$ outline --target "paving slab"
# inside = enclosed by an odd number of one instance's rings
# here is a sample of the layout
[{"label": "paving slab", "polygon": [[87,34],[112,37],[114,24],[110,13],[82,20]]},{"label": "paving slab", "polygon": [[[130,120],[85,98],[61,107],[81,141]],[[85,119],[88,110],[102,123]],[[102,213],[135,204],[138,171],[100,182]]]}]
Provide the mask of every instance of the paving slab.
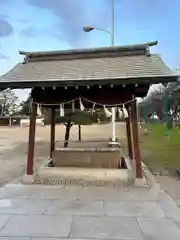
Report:
[{"label": "paving slab", "polygon": [[150,240],[148,239],[155,240],[179,240],[180,238],[180,230],[176,225],[171,219],[167,219],[147,218],[138,218],[138,221],[145,239]]},{"label": "paving slab", "polygon": [[[31,240],[31,238],[29,237],[0,237],[0,240]],[[39,238],[39,240],[40,240],[40,239]]]},{"label": "paving slab", "polygon": [[97,200],[114,199],[120,199],[120,198],[122,195],[122,190],[120,189],[115,189],[100,187],[79,187],[79,191],[78,198],[80,200]]},{"label": "paving slab", "polygon": [[45,211],[50,201],[49,200],[23,199],[1,199],[0,202],[0,214],[43,214]]},{"label": "paving slab", "polygon": [[[0,237],[0,240],[58,240],[59,238],[58,239],[56,238],[43,238],[39,237],[41,238],[26,237]],[[59,239],[62,240],[71,240],[68,238],[61,238]]]},{"label": "paving slab", "polygon": [[[55,238],[32,238],[29,240],[71,240],[68,238],[59,238],[61,239],[57,238],[59,239]],[[81,240],[83,240],[82,238]],[[1,239],[0,238],[0,240],[1,240]],[[72,238],[72,240],[73,240],[73,239]]]},{"label": "paving slab", "polygon": [[164,192],[162,191],[158,191],[155,189],[137,188],[126,188],[128,189],[124,189],[120,199],[122,201],[157,201],[162,199],[163,197],[164,199]]},{"label": "paving slab", "polygon": [[2,228],[0,232],[0,236],[21,237],[40,237],[53,238],[68,237],[70,232],[70,229],[73,217],[71,216],[57,216],[37,215],[13,215],[6,225]]},{"label": "paving slab", "polygon": [[78,198],[81,200],[110,200],[129,201],[156,201],[161,199],[164,198],[164,192],[153,190],[138,188],[113,188],[95,187],[80,187],[79,189],[79,193]]},{"label": "paving slab", "polygon": [[62,201],[56,200],[52,200],[48,206],[46,211],[45,214],[52,214],[57,215],[55,214],[64,215],[77,215],[96,216],[102,216],[104,212],[103,211],[103,201],[78,201],[80,200],[72,201],[68,201],[64,200]]},{"label": "paving slab", "polygon": [[142,234],[137,221],[136,218],[122,218],[100,217],[89,217],[75,216],[73,220],[72,226],[71,229],[70,237],[73,238],[78,239],[76,238],[83,239],[81,238],[87,239],[91,238],[92,239],[137,239],[142,240],[143,238]]},{"label": "paving slab", "polygon": [[[43,238],[39,237],[41,238],[27,237],[0,237],[0,240],[58,240],[59,238],[58,239],[56,238]],[[61,238],[59,239],[62,240],[71,240],[68,238]]]},{"label": "paving slab", "polygon": [[180,210],[174,201],[169,197],[170,198],[165,198],[158,202],[158,203],[161,207],[165,213],[168,218],[172,218],[175,221],[180,225]]},{"label": "paving slab", "polygon": [[33,188],[31,186],[15,185],[8,185],[10,186],[1,187],[0,190],[0,198],[27,198],[31,193]]},{"label": "paving slab", "polygon": [[[29,240],[70,240],[70,238],[59,238],[61,239],[57,238],[59,239],[55,238],[32,238]],[[71,240],[73,240],[72,238]],[[82,238],[81,240],[83,240]],[[1,240],[1,239],[0,238],[0,240]]]},{"label": "paving slab", "polygon": [[76,200],[78,197],[78,187],[68,186],[60,186],[56,187],[46,186],[41,186],[41,188],[34,188],[29,197],[35,199],[57,199]]},{"label": "paving slab", "polygon": [[180,225],[180,213],[178,207],[170,197],[162,191],[150,189],[120,188],[87,187],[67,186],[56,186],[34,185],[23,186],[17,185],[8,185],[3,188],[0,201],[0,240],[33,240],[48,240],[58,239],[65,240],[70,238],[73,240],[92,240],[96,239],[117,240],[136,240],[179,239]]},{"label": "paving slab", "polygon": [[150,217],[161,218],[165,217],[165,214],[158,204],[155,202],[139,202],[135,201],[131,202],[122,202],[112,201],[108,201],[104,203],[104,207],[105,215],[108,216],[117,216],[132,217],[136,217],[140,216],[145,217]]},{"label": "paving slab", "polygon": [[6,223],[10,220],[11,216],[12,215],[0,215],[0,229],[4,227]]}]

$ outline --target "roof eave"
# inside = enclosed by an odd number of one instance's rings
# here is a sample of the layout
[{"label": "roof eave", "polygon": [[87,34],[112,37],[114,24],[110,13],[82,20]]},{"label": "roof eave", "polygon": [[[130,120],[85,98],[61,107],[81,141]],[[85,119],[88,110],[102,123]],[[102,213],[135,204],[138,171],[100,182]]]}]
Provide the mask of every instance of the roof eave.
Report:
[{"label": "roof eave", "polygon": [[102,85],[123,85],[123,84],[127,85],[134,84],[154,84],[163,83],[176,82],[178,79],[179,75],[167,75],[169,76],[165,76],[139,77],[134,77],[115,79],[110,79],[104,80],[106,79],[89,80],[83,81],[85,80],[59,81],[25,81],[17,82],[15,81],[11,82],[5,81],[7,82],[0,81],[0,89],[10,88],[13,89],[23,89],[37,87],[54,87],[52,86],[60,87],[73,86],[71,87],[80,86],[87,86]]}]

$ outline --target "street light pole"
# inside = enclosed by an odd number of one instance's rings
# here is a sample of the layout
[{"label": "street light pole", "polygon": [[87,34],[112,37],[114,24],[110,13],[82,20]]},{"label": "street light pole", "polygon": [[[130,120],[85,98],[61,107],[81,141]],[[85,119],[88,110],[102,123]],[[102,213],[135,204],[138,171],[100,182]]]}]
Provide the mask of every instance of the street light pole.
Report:
[{"label": "street light pole", "polygon": [[114,11],[115,9],[114,0],[111,0],[111,31],[110,31],[106,29],[93,27],[91,26],[84,26],[83,29],[85,32],[89,32],[93,30],[97,30],[106,32],[111,35],[111,44],[112,48],[114,45],[114,14],[115,16]]},{"label": "street light pole", "polygon": [[114,46],[114,11],[115,9],[114,0],[111,0],[111,8],[112,10],[111,19],[112,17],[111,22],[112,26],[111,27],[111,46]]},{"label": "street light pole", "polygon": [[[93,30],[98,30],[106,32],[110,34],[111,36],[111,47],[114,47],[114,19],[115,5],[114,1],[116,0],[110,0],[111,2],[111,31],[107,30],[108,29],[97,28],[90,26],[84,26],[83,29],[85,32],[89,32]],[[115,124],[116,116],[116,108],[114,107],[112,107],[112,137],[111,141],[112,139],[112,144],[116,143],[116,128]]]},{"label": "street light pole", "polygon": [[[111,118],[112,124],[112,143],[115,143],[116,141],[116,127],[115,123],[116,117],[116,108],[114,107],[112,107],[112,120]],[[114,0],[111,0],[111,8],[112,12],[111,17],[111,25],[112,23],[111,30],[111,45],[113,48],[114,44],[114,11],[115,9]]]}]

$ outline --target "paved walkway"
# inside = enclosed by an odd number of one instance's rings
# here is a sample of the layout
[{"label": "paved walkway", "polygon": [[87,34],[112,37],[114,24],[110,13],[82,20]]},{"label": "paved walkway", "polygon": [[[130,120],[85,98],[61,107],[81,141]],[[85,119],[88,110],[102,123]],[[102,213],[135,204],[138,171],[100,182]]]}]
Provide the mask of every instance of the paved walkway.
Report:
[{"label": "paved walkway", "polygon": [[124,189],[111,189],[87,187],[57,186],[33,186],[9,185],[0,189],[0,240],[15,239],[23,240],[30,239],[38,240],[49,239],[90,239],[99,239],[146,240],[180,240],[180,214],[176,205],[168,195],[161,191],[153,189],[149,190],[145,189],[134,189],[130,188]]}]

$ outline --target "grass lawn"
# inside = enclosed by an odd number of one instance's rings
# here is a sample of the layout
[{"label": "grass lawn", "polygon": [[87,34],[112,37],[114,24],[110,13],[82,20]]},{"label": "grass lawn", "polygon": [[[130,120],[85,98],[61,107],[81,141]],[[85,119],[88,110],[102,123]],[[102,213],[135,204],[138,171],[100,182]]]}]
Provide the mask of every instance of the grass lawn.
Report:
[{"label": "grass lawn", "polygon": [[156,124],[153,128],[152,125],[148,125],[148,132],[146,135],[144,129],[140,129],[140,135],[141,149],[142,159],[146,165],[150,168],[153,173],[158,173],[162,174],[168,171],[169,173],[174,175],[176,168],[180,168],[180,130],[175,128],[171,130],[169,130],[169,137],[165,135],[165,126]]}]

